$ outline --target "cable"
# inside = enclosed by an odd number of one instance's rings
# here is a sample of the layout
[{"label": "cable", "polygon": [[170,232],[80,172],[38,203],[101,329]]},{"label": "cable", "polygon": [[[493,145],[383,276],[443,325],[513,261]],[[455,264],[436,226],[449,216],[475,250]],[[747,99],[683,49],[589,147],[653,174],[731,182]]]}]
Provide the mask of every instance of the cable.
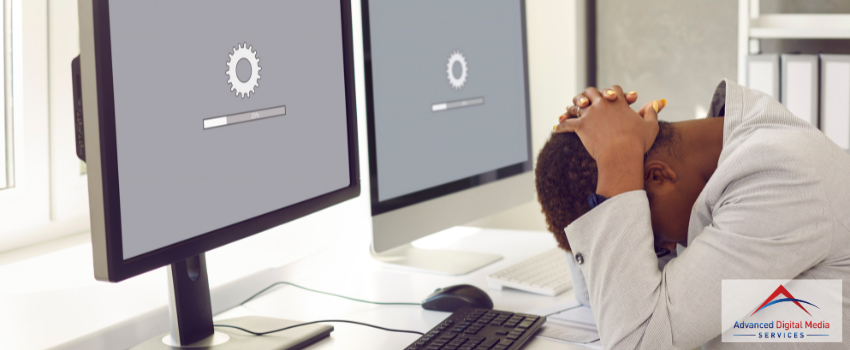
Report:
[{"label": "cable", "polygon": [[278,332],[294,328],[312,324],[321,323],[348,323],[366,326],[386,331],[395,332],[406,333],[410,333],[419,335],[423,336],[425,334],[417,331],[403,330],[391,329],[364,323],[354,321],[342,320],[321,320],[319,321],[314,321],[295,325],[275,330],[264,332],[254,332],[237,326],[227,325],[214,325],[214,327],[224,327],[237,329],[242,331],[256,336],[260,336],[264,335]]},{"label": "cable", "polygon": [[289,285],[305,290],[317,293],[329,295],[354,301],[372,304],[383,305],[400,305],[421,306],[421,303],[411,303],[389,302],[376,302],[363,300],[344,296],[322,291],[315,290],[294,284],[295,283],[286,282],[280,281],[282,282],[276,282],[260,291],[239,304],[241,306],[245,304],[254,298],[274,287],[282,284]]}]

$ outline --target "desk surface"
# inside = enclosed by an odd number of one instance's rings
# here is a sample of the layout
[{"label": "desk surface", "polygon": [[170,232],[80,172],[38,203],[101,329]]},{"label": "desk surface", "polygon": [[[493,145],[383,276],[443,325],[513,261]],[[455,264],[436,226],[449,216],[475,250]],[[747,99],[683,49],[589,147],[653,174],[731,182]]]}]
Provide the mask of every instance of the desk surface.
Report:
[{"label": "desk surface", "polygon": [[[386,302],[420,302],[435,289],[458,284],[472,284],[486,291],[494,301],[495,309],[509,311],[524,312],[574,299],[572,290],[555,297],[542,296],[515,290],[495,290],[487,288],[486,275],[552,248],[556,242],[550,233],[538,232],[480,229],[472,229],[438,235],[427,241],[422,241],[420,247],[427,247],[501,254],[504,259],[464,276],[448,276],[409,271],[379,263],[371,258],[367,247],[338,247],[324,251],[282,268],[281,276],[288,281],[315,289],[366,300]],[[306,291],[290,286],[281,286],[243,306],[226,311],[216,316],[216,320],[252,315],[307,321],[326,319],[340,319],[358,321],[386,327],[424,332],[429,330],[450,314],[425,310],[418,306],[385,306],[360,303]],[[307,349],[352,349],[364,346],[375,349],[402,349],[418,338],[417,334],[393,333],[362,326],[337,323],[331,336],[315,344]],[[581,347],[535,338],[523,349],[586,349]]]}]

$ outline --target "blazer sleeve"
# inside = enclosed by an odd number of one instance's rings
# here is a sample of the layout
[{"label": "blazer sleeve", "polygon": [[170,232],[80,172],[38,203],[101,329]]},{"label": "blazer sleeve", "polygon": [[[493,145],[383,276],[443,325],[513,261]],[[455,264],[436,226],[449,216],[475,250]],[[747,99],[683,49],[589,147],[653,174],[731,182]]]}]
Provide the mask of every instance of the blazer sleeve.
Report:
[{"label": "blazer sleeve", "polygon": [[[792,279],[825,258],[832,236],[831,223],[824,219],[824,192],[816,177],[798,163],[790,161],[783,167],[769,171],[756,167],[737,172],[711,211],[712,220],[677,258],[672,260],[660,272],[654,252],[648,199],[644,191],[634,191],[615,196],[584,215],[565,229],[574,256],[581,254],[579,267],[585,277],[593,312],[604,349],[693,349],[721,334],[721,280],[726,279]],[[761,157],[773,165],[771,157]]]}]

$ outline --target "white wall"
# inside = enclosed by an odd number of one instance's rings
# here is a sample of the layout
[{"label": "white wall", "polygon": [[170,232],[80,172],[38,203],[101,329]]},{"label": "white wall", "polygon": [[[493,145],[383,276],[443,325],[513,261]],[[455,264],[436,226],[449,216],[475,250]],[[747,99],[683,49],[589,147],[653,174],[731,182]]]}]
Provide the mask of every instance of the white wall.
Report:
[{"label": "white wall", "polygon": [[617,83],[628,91],[633,90],[638,92],[637,106],[653,100],[665,98],[669,104],[659,116],[660,120],[673,121],[694,119],[698,112],[707,110],[716,85],[723,78],[737,79],[737,48],[738,0],[606,0],[597,2],[597,85],[604,88]]}]

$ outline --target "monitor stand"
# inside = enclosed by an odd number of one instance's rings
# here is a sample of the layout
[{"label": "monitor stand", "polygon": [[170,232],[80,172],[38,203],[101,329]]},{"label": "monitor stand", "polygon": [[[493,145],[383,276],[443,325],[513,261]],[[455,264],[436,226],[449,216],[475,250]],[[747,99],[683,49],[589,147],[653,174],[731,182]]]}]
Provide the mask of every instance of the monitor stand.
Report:
[{"label": "monitor stand", "polygon": [[428,272],[449,275],[464,275],[502,259],[502,256],[495,254],[446,250],[417,248],[410,243],[379,253],[375,252],[374,247],[370,247],[371,254],[374,259],[386,263],[401,266],[405,268],[423,272]]},{"label": "monitor stand", "polygon": [[[132,348],[134,350],[144,350],[155,349],[159,350],[188,349],[231,350],[241,349],[264,350],[296,350],[307,346],[328,336],[333,330],[332,326],[317,324],[304,326],[262,336],[255,336],[236,329],[219,327],[214,330],[211,306],[210,292],[204,254],[199,255],[173,264],[167,267],[168,271],[171,333],[156,337]],[[302,323],[294,321],[250,316],[218,321],[215,324],[238,326],[256,332],[268,331]]]}]

